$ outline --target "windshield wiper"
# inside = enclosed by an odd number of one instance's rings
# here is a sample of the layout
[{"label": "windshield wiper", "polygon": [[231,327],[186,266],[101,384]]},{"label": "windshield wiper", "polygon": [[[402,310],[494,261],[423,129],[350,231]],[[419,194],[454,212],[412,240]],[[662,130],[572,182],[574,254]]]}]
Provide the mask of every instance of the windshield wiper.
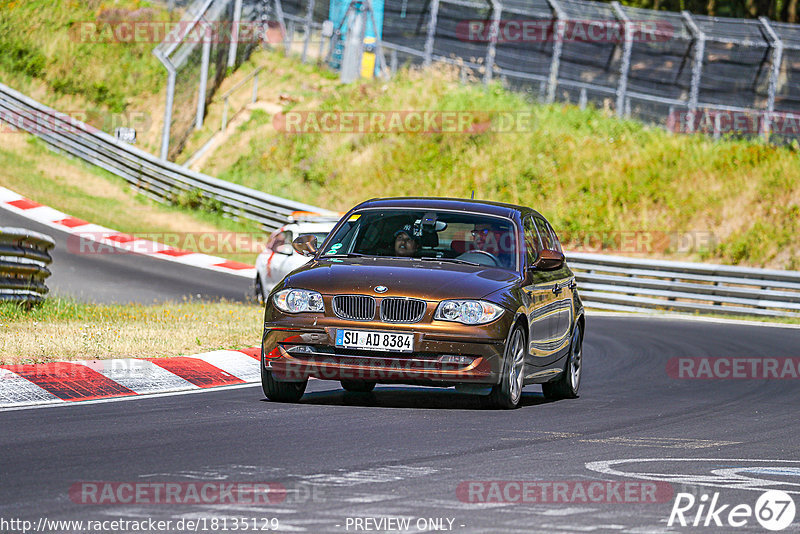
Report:
[{"label": "windshield wiper", "polygon": [[443,258],[429,257],[420,257],[414,259],[419,259],[425,261],[430,261],[447,262],[452,263],[463,264],[475,266],[484,266],[478,263],[456,258],[447,258],[441,257]]}]

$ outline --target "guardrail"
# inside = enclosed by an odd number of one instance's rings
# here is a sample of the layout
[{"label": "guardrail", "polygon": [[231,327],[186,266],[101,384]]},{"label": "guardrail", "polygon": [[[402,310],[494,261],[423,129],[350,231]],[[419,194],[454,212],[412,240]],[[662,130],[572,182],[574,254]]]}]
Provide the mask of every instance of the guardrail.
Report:
[{"label": "guardrail", "polygon": [[778,317],[800,317],[800,272],[761,269],[709,264],[638,259],[597,254],[567,253],[570,268],[575,272],[581,297],[588,307],[608,310],[641,312],[655,309],[732,315],[752,315]]},{"label": "guardrail", "polygon": [[227,215],[236,218],[240,217],[256,221],[268,230],[273,230],[286,223],[291,213],[297,211],[307,211],[327,214],[332,212],[314,206],[281,198],[193,171],[147,153],[129,144],[119,141],[110,135],[56,111],[0,83],[0,119],[37,136],[53,148],[84,160],[123,178],[140,192],[158,201],[169,202],[182,193],[201,192],[203,196],[215,199]]},{"label": "guardrail", "polygon": [[53,261],[48,251],[55,246],[54,240],[49,236],[22,228],[0,227],[0,300],[9,300],[34,303],[44,299],[49,290],[45,284],[45,280],[51,273],[47,266]]}]

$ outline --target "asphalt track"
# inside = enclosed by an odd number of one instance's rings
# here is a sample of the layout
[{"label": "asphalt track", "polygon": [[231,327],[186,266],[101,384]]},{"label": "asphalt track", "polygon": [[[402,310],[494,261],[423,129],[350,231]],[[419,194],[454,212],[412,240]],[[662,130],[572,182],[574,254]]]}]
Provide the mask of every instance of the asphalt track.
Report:
[{"label": "asphalt track", "polygon": [[130,302],[149,303],[187,298],[218,299],[241,301],[248,300],[253,293],[252,281],[236,276],[135,254],[118,253],[114,254],[79,254],[70,250],[67,241],[68,234],[6,210],[0,209],[0,226],[22,227],[49,235],[55,239],[57,245],[51,252],[53,262],[50,267],[52,274],[46,281],[53,295],[74,297],[81,300],[102,303],[126,303]]},{"label": "asphalt track", "polygon": [[[581,398],[547,403],[535,385],[526,388],[522,407],[514,411],[484,410],[476,398],[445,389],[379,386],[373,394],[345,394],[335,382],[314,381],[299,405],[267,402],[257,386],[192,394],[0,412],[0,506],[2,518],[98,520],[196,519],[217,520],[216,531],[233,531],[233,517],[261,528],[269,518],[277,518],[280,532],[365,532],[363,519],[410,518],[410,532],[419,532],[420,519],[439,518],[453,532],[767,532],[752,518],[741,528],[666,527],[674,499],[653,503],[618,502],[476,503],[458,497],[457,488],[466,481],[643,481],[659,474],[671,479],[670,491],[712,495],[719,491],[719,503],[752,505],[769,485],[792,492],[800,508],[800,432],[798,428],[799,380],[681,380],[669,377],[666,368],[669,358],[689,356],[798,357],[800,330],[794,329],[657,319],[588,317]],[[152,504],[145,502],[86,504],[70,500],[69,488],[80,481],[277,483],[287,490],[285,499],[273,504]],[[800,532],[800,513],[784,532]],[[174,523],[169,532],[187,532]]]}]

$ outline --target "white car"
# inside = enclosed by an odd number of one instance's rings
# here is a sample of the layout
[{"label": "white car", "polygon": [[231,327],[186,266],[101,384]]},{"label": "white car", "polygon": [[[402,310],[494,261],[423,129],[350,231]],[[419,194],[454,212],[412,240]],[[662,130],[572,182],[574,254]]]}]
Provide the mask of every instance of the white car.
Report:
[{"label": "white car", "polygon": [[302,235],[315,235],[320,246],[338,221],[338,218],[322,216],[304,216],[294,217],[294,221],[281,227],[270,235],[264,251],[259,254],[256,261],[255,295],[260,301],[264,301],[273,287],[283,279],[289,273],[307,263],[311,259],[298,253],[292,247],[293,240]]}]

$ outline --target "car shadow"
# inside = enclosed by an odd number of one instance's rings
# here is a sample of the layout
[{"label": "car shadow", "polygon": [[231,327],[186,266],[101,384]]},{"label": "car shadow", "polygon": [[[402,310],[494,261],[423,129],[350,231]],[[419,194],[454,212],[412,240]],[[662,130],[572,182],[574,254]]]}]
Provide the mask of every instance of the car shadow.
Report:
[{"label": "car shadow", "polygon": [[[307,392],[300,401],[299,404],[326,406],[346,406],[392,408],[480,410],[489,410],[494,409],[488,405],[488,398],[483,396],[457,392],[453,389],[412,387],[378,386],[373,392],[365,393],[348,392],[342,389],[313,392]],[[554,401],[547,399],[539,392],[530,392],[524,391],[519,407],[531,407],[549,403]]]}]

